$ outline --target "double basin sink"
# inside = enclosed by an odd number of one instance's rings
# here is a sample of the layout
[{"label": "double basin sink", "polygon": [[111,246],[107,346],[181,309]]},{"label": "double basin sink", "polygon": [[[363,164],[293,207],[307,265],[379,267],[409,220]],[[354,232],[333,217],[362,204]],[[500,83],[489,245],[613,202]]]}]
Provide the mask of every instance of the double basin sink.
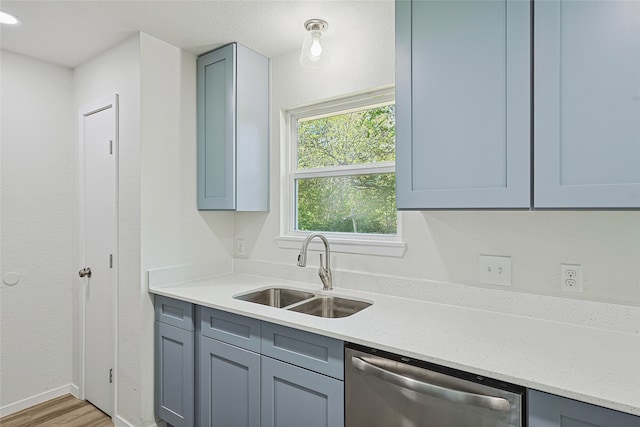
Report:
[{"label": "double basin sink", "polygon": [[295,289],[274,287],[260,290],[253,291],[248,293],[234,296],[235,300],[236,299],[297,312],[325,318],[341,318],[349,316],[362,310],[372,304],[368,302],[335,296],[319,295],[309,292]]}]

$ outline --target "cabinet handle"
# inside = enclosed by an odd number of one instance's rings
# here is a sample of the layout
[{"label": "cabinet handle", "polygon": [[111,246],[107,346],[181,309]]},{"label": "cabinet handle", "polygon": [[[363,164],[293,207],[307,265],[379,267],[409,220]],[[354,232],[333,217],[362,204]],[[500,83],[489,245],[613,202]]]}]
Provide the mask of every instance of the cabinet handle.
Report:
[{"label": "cabinet handle", "polygon": [[79,276],[82,278],[86,277],[91,278],[92,273],[91,272],[91,268],[87,267],[79,271]]},{"label": "cabinet handle", "polygon": [[[510,403],[506,398],[467,392],[418,380],[392,372],[353,355],[351,361],[354,367],[361,371],[377,377],[382,380],[398,386],[407,389],[426,395],[460,403],[498,411],[509,411],[511,407]],[[454,377],[450,378],[454,381],[458,379]]]}]

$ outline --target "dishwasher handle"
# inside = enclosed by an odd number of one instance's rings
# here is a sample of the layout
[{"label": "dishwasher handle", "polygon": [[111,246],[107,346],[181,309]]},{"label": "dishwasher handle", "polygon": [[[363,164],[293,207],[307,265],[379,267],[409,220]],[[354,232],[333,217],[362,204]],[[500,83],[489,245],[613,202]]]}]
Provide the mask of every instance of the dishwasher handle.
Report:
[{"label": "dishwasher handle", "polygon": [[403,388],[434,397],[444,399],[449,401],[461,403],[498,411],[509,411],[511,408],[510,402],[505,398],[462,391],[418,380],[395,373],[380,367],[357,356],[352,356],[351,361],[353,366],[359,370],[377,377],[383,380]]}]

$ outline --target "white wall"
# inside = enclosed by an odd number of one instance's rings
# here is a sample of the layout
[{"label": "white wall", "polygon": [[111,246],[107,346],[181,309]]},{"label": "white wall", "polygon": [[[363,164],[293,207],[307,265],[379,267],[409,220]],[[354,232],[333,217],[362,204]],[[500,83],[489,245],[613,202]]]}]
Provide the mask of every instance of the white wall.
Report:
[{"label": "white wall", "polygon": [[[119,188],[118,297],[118,319],[117,390],[116,416],[135,425],[139,425],[141,404],[140,389],[141,376],[140,341],[142,331],[141,318],[142,296],[140,278],[140,134],[140,37],[136,35],[75,69],[73,73],[73,110],[76,115],[80,107],[115,93],[119,93],[119,171],[118,184]],[[78,306],[76,302],[74,313],[75,317],[74,325],[78,323]],[[78,279],[73,294],[78,295]],[[77,341],[73,353],[78,354]],[[73,336],[79,336],[76,328]]]},{"label": "white wall", "polygon": [[5,407],[38,394],[69,385],[72,381],[72,314],[73,232],[74,180],[73,157],[74,147],[71,123],[71,70],[5,51],[1,51],[1,208],[1,274],[4,279],[11,271],[19,274],[19,282],[12,286],[1,283],[0,291],[0,407]]},{"label": "white wall", "polygon": [[141,375],[142,425],[148,425],[154,420],[153,401],[153,309],[151,297],[146,294],[146,270],[174,265],[211,263],[214,259],[231,258],[231,247],[233,228],[233,214],[229,212],[198,212],[196,201],[196,56],[145,34],[141,34],[141,258],[142,286],[140,290],[144,295],[140,322],[142,326],[140,356]]},{"label": "white wall", "polygon": [[2,406],[62,385],[79,384],[79,321],[78,237],[77,218],[78,111],[83,106],[115,93],[119,93],[119,255],[117,388],[116,423],[140,426],[154,424],[153,397],[153,301],[147,292],[146,273],[148,269],[180,264],[202,264],[230,258],[233,238],[233,214],[229,212],[198,212],[196,204],[196,57],[145,34],[139,34],[71,71],[18,55],[3,52],[2,77],[2,160],[2,227],[2,272],[16,271],[22,275],[20,283],[12,287],[2,286]]},{"label": "white wall", "polygon": [[[485,287],[478,283],[478,256],[482,254],[512,256],[513,291],[636,305],[640,305],[640,211],[589,212],[585,211],[512,212],[502,211],[427,211],[401,213],[403,234],[408,250],[402,259],[373,256],[334,254],[331,263],[336,269],[431,280]],[[294,106],[370,88],[394,83],[394,33],[393,16],[388,21],[350,34],[338,40],[331,39],[331,67],[325,70],[306,69],[298,64],[298,51],[272,59],[271,212],[260,214],[235,214],[235,237],[245,239],[250,259],[294,265],[297,250],[278,249],[274,239],[280,232],[280,156],[284,125],[282,112]],[[583,294],[573,294],[560,292],[560,263],[577,263],[583,266]],[[310,265],[317,261],[312,256]]]}]

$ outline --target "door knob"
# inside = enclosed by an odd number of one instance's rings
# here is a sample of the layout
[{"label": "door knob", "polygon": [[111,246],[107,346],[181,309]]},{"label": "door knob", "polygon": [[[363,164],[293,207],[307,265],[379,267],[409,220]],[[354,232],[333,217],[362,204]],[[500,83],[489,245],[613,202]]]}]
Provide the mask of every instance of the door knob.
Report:
[{"label": "door knob", "polygon": [[86,276],[90,278],[91,276],[91,268],[87,267],[79,271],[79,276],[82,278]]}]

